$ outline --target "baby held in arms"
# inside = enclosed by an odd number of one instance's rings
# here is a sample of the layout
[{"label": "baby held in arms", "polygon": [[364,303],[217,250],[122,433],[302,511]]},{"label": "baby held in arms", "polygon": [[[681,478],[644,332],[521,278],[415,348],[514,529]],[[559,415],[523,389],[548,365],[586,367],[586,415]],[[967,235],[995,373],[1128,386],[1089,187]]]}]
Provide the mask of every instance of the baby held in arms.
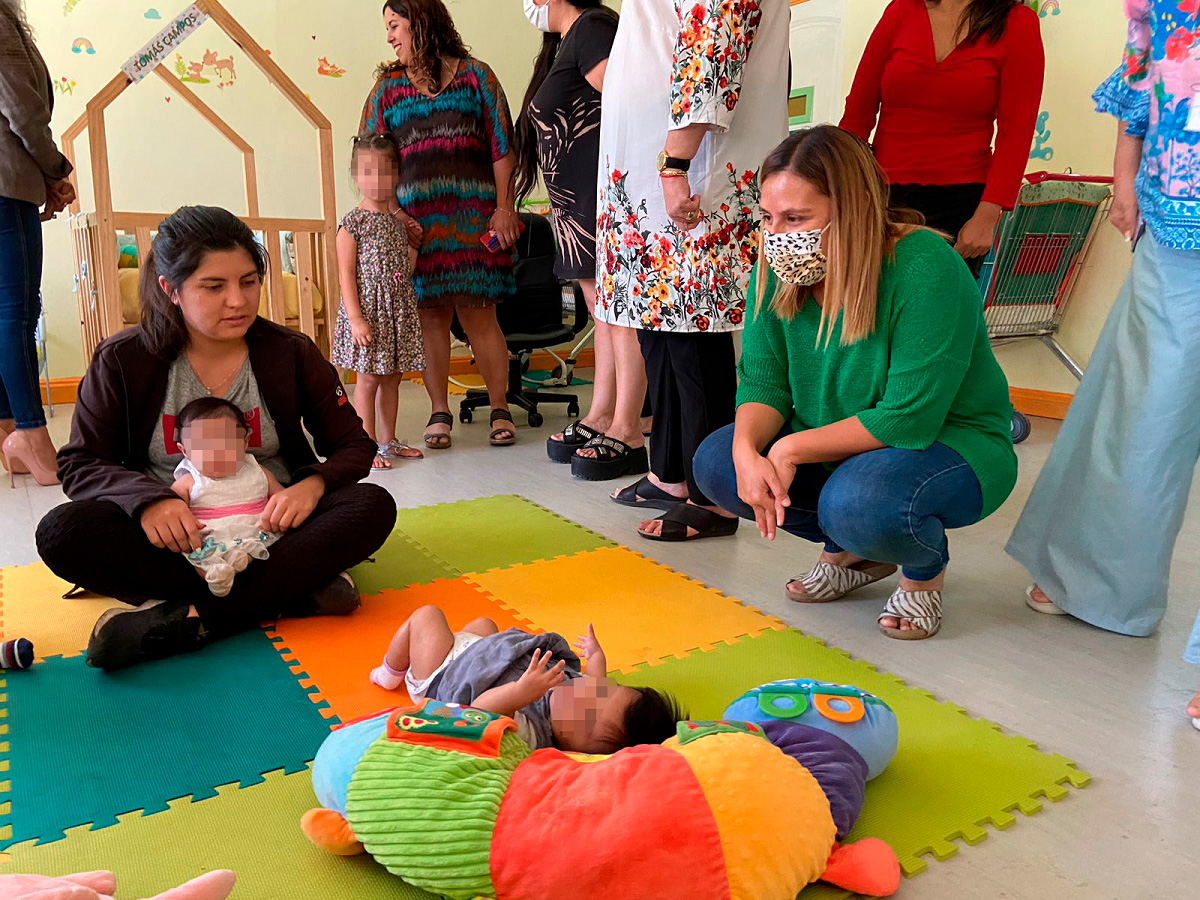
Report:
[{"label": "baby held in arms", "polygon": [[213,595],[223,597],[229,594],[236,574],[244,570],[252,559],[267,559],[269,546],[278,538],[278,534],[263,530],[261,518],[270,496],[283,489],[277,479],[246,452],[249,433],[243,412],[230,401],[207,396],[187,404],[177,415],[175,437],[185,456],[176,468],[172,490],[188,503],[193,514],[203,527],[201,546],[187,554],[187,558],[207,582]]},{"label": "baby held in arms", "polygon": [[585,674],[579,657],[560,634],[531,634],[514,628],[502,633],[491,619],[476,619],[457,634],[451,629],[443,612],[433,605],[417,609],[395,634],[382,664],[371,673],[371,682],[392,691],[404,684],[414,702],[428,697],[513,717],[519,736],[534,749],[554,747],[567,751],[608,755],[628,746],[660,743],[676,733],[676,723],[687,718],[674,697],[650,688],[622,686],[606,677],[606,658],[592,627],[576,642],[586,664]]}]

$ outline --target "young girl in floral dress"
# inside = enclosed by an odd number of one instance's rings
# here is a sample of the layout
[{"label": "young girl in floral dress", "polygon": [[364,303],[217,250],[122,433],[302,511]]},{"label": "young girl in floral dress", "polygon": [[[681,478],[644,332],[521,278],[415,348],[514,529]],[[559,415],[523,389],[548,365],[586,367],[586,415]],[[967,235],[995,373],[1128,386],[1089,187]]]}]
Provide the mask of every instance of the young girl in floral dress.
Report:
[{"label": "young girl in floral dress", "polygon": [[422,452],[395,437],[399,386],[405,372],[425,369],[421,329],[411,277],[417,251],[411,248],[395,193],[399,178],[399,152],[394,140],[388,134],[369,134],[355,138],[351,167],[363,201],[343,218],[336,238],[342,299],[333,341],[332,360],[335,365],[354,371],[358,377],[352,399],[365,428],[378,447],[374,468],[391,468],[392,459],[422,459]]}]

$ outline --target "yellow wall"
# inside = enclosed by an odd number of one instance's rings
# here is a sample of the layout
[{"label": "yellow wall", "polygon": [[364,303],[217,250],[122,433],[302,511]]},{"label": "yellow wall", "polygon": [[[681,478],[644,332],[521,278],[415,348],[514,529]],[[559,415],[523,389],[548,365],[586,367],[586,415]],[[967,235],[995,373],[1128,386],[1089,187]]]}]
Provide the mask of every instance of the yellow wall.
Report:
[{"label": "yellow wall", "polygon": [[[376,64],[389,56],[379,14],[380,0],[224,0],[226,6],[333,122],[336,137],[338,207],[342,212],[355,202],[346,168],[348,149]],[[186,203],[220,204],[244,213],[240,160],[235,150],[177,98],[168,103],[166,86],[154,77],[131,89],[110,108],[108,130],[116,206],[128,210],[169,210]],[[1125,35],[1121,0],[1060,0],[1061,14],[1042,19],[1049,64],[1043,108],[1050,112],[1052,161],[1031,160],[1030,168],[1109,174],[1115,127],[1110,118],[1092,113],[1091,90],[1116,66]],[[191,86],[257,149],[263,214],[309,216],[317,212],[316,146],[312,131],[214,24],[208,23],[180,48],[187,64],[213,49],[222,60],[233,54],[237,81],[224,89],[215,82]],[[53,127],[59,134],[128,57],[164,25],[145,16],[152,7],[168,19],[185,6],[185,0],[33,0],[27,4],[38,42],[55,77],[75,82],[71,93],[60,93]],[[455,19],[475,54],[496,69],[513,105],[520,103],[539,38],[525,21],[519,0],[448,0]],[[68,226],[62,218],[46,227],[47,257],[44,284],[52,377],[78,376],[83,370]],[[1081,362],[1085,362],[1129,263],[1126,246],[1107,228],[1096,246],[1063,327],[1062,342]],[[1026,343],[999,350],[1013,385],[1048,390],[1074,390],[1074,381],[1043,347]],[[845,72],[848,86],[862,49],[887,0],[847,0]],[[79,148],[84,209],[91,208],[86,139]],[[340,79],[317,75],[318,56],[346,70]],[[91,40],[95,54],[71,51],[76,38]]]},{"label": "yellow wall", "polygon": [[[1059,14],[1042,17],[1042,32],[1048,58],[1042,110],[1050,113],[1048,124],[1051,133],[1046,145],[1055,150],[1051,160],[1031,159],[1028,169],[1111,175],[1116,126],[1112,117],[1096,114],[1090,98],[1096,86],[1118,66],[1126,34],[1122,0],[1059,0]],[[1127,246],[1111,226],[1104,226],[1094,246],[1062,326],[1060,342],[1082,366],[1087,362],[1108,312],[1127,273],[1130,256]],[[1054,391],[1073,392],[1078,383],[1045,347],[1035,342],[1023,342],[998,348],[997,353],[1013,386]],[[848,0],[846,88],[850,85],[861,51],[888,0]]]},{"label": "yellow wall", "polygon": [[[224,0],[224,4],[333,123],[337,153],[338,210],[343,212],[356,202],[347,168],[349,139],[354,135],[376,64],[389,57],[380,12],[383,0]],[[167,211],[189,202],[224,206],[245,213],[240,154],[177,97],[167,102],[170,91],[153,75],[113,103],[107,119],[115,207],[133,211]],[[312,216],[319,212],[315,133],[211,21],[181,45],[185,62],[201,61],[206,49],[217,51],[219,59],[234,58],[236,78],[234,85],[220,88],[216,82],[189,85],[256,149],[263,215]],[[53,127],[57,136],[81,113],[90,97],[115,75],[121,65],[187,4],[188,0],[29,0],[28,11],[38,44],[55,77],[74,81],[73,93],[58,93]],[[495,68],[513,105],[520,103],[539,42],[537,33],[526,23],[519,0],[448,0],[456,22],[475,54]],[[43,290],[47,312],[51,377],[81,376],[83,365],[68,223],[62,217],[46,227],[46,267]],[[78,145],[84,210],[93,209],[86,138]],[[319,56],[346,70],[340,79],[316,74]],[[71,50],[77,37],[93,42],[95,54]],[[149,9],[157,9],[163,19],[146,19]]]}]

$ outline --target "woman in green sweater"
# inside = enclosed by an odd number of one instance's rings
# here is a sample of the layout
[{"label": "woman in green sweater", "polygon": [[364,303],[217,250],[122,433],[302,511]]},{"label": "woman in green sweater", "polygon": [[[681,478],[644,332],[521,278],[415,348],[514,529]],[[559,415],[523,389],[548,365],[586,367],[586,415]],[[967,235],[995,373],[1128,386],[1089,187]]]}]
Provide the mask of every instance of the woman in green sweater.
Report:
[{"label": "woman in green sweater", "polygon": [[989,346],[979,291],[964,262],[938,233],[921,227],[919,213],[888,208],[886,180],[865,142],[833,126],[821,126],[793,134],[765,160],[761,173],[765,268],[760,265],[751,288],[741,362],[736,423],[711,435],[696,453],[695,472],[700,489],[726,510],[756,521],[762,535],[772,540],[778,528],[824,546],[818,565],[786,585],[787,597],[798,602],[828,602],[903,569],[900,582],[879,618],[882,633],[897,639],[926,639],[941,628],[943,576],[949,559],[946,529],[971,525],[998,509],[1016,481],[1017,463],[1010,436],[1011,408],[1006,380]]}]

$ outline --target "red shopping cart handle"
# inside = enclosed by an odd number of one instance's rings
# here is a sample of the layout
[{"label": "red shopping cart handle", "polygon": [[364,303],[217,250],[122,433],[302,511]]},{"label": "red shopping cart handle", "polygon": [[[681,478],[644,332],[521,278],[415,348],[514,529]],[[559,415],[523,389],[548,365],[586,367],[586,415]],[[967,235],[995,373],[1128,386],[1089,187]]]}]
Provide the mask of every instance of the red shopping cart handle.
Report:
[{"label": "red shopping cart handle", "polygon": [[1089,176],[1066,173],[1052,173],[1044,171],[1025,174],[1025,179],[1031,184],[1040,184],[1044,182],[1052,181],[1082,183],[1105,184],[1112,185],[1113,177],[1101,176]]}]

